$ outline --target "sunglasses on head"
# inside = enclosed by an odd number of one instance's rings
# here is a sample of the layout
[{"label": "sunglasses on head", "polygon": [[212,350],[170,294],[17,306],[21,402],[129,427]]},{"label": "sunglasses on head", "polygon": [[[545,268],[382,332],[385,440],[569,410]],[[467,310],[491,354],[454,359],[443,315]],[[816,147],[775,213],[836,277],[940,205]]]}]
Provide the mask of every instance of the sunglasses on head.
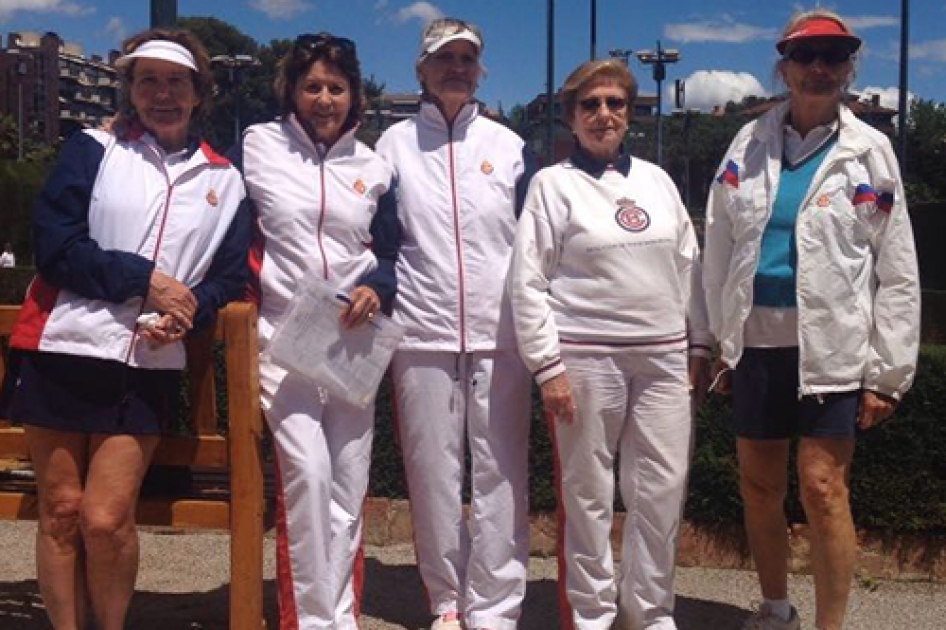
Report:
[{"label": "sunglasses on head", "polygon": [[833,66],[842,64],[850,60],[852,55],[850,51],[844,48],[839,47],[817,48],[806,46],[797,46],[788,51],[785,56],[790,60],[801,65],[811,65],[816,59],[820,59],[824,64]]},{"label": "sunglasses on head", "polygon": [[605,98],[591,97],[584,99],[579,102],[580,107],[587,113],[594,113],[598,111],[603,103],[609,111],[621,111],[625,109],[627,105],[627,100],[623,98],[610,96]]},{"label": "sunglasses on head", "polygon": [[339,37],[326,33],[320,33],[316,34],[303,34],[295,38],[295,48],[310,51],[314,51],[321,48],[336,47],[343,52],[354,54],[356,49],[355,44],[352,40],[344,37]]}]

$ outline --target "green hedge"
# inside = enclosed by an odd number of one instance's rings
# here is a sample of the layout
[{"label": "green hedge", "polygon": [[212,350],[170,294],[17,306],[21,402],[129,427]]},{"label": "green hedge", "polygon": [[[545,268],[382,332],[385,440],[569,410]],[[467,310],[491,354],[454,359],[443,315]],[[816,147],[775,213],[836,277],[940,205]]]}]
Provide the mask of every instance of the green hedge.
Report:
[{"label": "green hedge", "polygon": [[[852,507],[858,527],[894,532],[946,532],[946,346],[929,346],[922,349],[916,383],[892,420],[858,438],[852,474]],[[713,396],[697,418],[694,450],[685,515],[691,521],[712,524],[742,523],[734,438],[726,426],[729,413],[728,400]],[[394,437],[390,405],[390,385],[386,382],[379,395],[370,491],[373,496],[402,498],[406,496],[401,463]],[[536,395],[530,444],[531,482],[531,508],[536,511],[551,511],[555,509],[553,466],[548,435]],[[791,521],[801,523],[804,519],[793,478],[787,509]]]}]

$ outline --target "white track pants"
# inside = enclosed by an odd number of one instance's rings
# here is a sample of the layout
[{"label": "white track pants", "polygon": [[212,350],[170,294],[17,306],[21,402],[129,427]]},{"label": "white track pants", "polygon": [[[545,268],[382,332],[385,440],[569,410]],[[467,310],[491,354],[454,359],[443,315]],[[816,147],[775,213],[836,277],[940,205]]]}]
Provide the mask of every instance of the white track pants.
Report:
[{"label": "white track pants", "polygon": [[[469,628],[516,629],[526,585],[528,554],[528,441],[532,379],[515,351],[460,353],[405,351],[396,353],[392,363],[399,434],[409,488],[418,565],[428,593],[432,614],[459,612]],[[465,442],[469,443],[472,460],[471,486],[472,498],[467,525],[462,504]]]},{"label": "white track pants", "polygon": [[296,377],[287,376],[273,393],[270,406],[265,415],[274,437],[278,459],[280,488],[278,494],[278,581],[280,608],[280,629],[285,630],[356,630],[361,578],[360,555],[363,505],[367,489],[375,408],[361,409],[337,400],[322,404],[317,390],[313,385]]},{"label": "white track pants", "polygon": [[[617,351],[562,353],[577,410],[574,423],[553,422],[553,439],[556,447],[561,541],[560,578],[563,629],[596,630],[655,628],[676,628],[672,618],[676,545],[688,471],[692,424],[685,351],[649,353]],[[609,535],[613,518],[615,457],[620,452],[620,490],[627,512],[623,531],[621,573],[616,578]]]}]

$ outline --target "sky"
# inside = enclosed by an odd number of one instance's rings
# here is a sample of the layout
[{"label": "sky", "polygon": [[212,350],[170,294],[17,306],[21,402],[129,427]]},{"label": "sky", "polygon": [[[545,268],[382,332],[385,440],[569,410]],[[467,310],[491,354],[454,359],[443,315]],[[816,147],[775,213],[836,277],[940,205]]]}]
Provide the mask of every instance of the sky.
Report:
[{"label": "sky", "polygon": [[[484,33],[487,75],[481,82],[477,96],[488,105],[507,109],[527,102],[546,89],[547,64],[547,0],[445,0],[413,2],[406,0],[178,0],[179,16],[211,16],[226,21],[264,45],[277,38],[292,38],[302,32],[328,31],[355,40],[364,73],[385,84],[387,92],[409,92],[418,89],[414,69],[421,29],[430,19],[444,15],[476,22]],[[664,90],[669,95],[674,79],[686,80],[686,107],[705,109],[750,95],[770,95],[780,90],[773,79],[774,44],[788,19],[795,11],[813,8],[818,3],[784,0],[597,0],[596,54],[600,59],[616,49],[637,51],[661,45],[679,50],[680,62],[668,67]],[[53,31],[69,42],[81,44],[86,56],[118,49],[123,38],[149,27],[150,0],[0,0],[0,32],[5,46],[9,31]],[[854,91],[880,94],[882,103],[896,108],[898,92],[901,2],[897,0],[838,0],[819,3],[845,17],[863,40]],[[910,45],[909,94],[915,97],[946,103],[946,0],[910,0]],[[556,0],[555,5],[555,88],[559,87],[569,72],[591,56],[591,0]],[[645,94],[654,94],[657,88],[650,71],[632,56],[630,66]]]}]

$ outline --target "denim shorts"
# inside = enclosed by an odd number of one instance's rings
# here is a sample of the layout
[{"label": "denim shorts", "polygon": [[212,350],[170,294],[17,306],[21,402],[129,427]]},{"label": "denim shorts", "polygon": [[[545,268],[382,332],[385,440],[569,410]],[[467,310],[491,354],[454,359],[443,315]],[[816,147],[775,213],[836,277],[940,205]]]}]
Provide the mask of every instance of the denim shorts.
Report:
[{"label": "denim shorts", "polygon": [[762,440],[787,439],[800,436],[826,438],[851,438],[855,436],[861,390],[798,397],[799,379],[799,353],[797,347],[787,348],[746,348],[732,378],[733,405],[732,428],[738,437]]}]

